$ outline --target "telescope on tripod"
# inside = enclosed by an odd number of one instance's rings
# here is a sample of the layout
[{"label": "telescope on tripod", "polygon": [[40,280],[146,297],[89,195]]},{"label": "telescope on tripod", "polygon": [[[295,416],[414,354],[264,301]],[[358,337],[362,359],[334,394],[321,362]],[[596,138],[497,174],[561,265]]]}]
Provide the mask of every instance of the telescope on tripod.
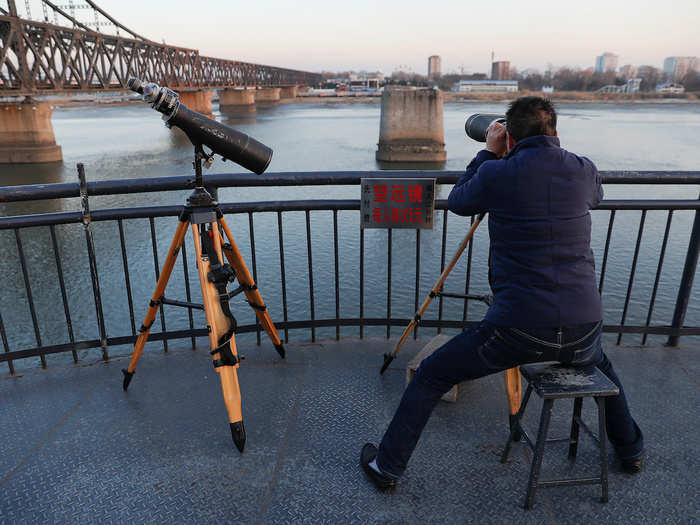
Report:
[{"label": "telescope on tripod", "polygon": [[[210,352],[215,370],[220,377],[224,401],[228,412],[232,439],[239,451],[243,451],[246,439],[241,406],[241,396],[237,373],[240,363],[235,342],[236,321],[228,302],[238,294],[244,293],[260,324],[270,338],[278,354],[284,359],[285,351],[255,282],[244,262],[218,203],[203,186],[202,161],[209,168],[215,153],[261,175],[269,164],[273,153],[270,148],[249,136],[190,109],[181,102],[177,93],[167,88],[132,77],[128,82],[128,87],[142,95],[144,100],[163,115],[167,127],[175,126],[184,131],[194,146],[195,187],[179,217],[179,222],[159,277],[128,366],[123,372],[123,390],[127,390],[133,378],[136,365],[141,355],[159,308],[166,304],[204,310],[209,330]],[[198,304],[168,299],[164,293],[188,228],[192,232],[203,303]],[[227,285],[237,279],[240,285],[229,293]],[[204,150],[204,145],[212,151],[208,155]]]}]

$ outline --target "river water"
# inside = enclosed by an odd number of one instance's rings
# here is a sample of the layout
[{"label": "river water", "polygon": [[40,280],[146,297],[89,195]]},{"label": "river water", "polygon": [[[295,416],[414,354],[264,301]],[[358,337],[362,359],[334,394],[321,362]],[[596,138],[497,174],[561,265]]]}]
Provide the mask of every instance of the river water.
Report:
[{"label": "river water", "polygon": [[[56,165],[0,166],[0,185],[45,184],[77,180],[75,164],[84,162],[88,180],[191,175],[192,146],[181,132],[165,129],[158,114],[145,105],[98,106],[58,108],[52,117],[56,139],[63,149],[64,163]],[[601,170],[699,170],[700,104],[560,104],[558,129],[563,147],[592,159]],[[215,106],[215,117],[274,148],[274,157],[267,172],[357,170],[381,169],[374,159],[380,116],[379,104],[329,104],[290,103],[258,110],[257,114],[241,117],[221,115]],[[38,316],[39,336],[44,345],[69,341],[48,228],[34,228],[20,233]],[[83,233],[79,224],[56,227],[75,340],[98,337]],[[1,231],[0,309],[11,351],[37,345],[13,231]],[[131,329],[117,225],[112,223],[93,223],[98,252],[98,267],[109,336],[130,335]],[[641,212],[619,212],[616,216],[603,296],[607,323],[620,323]],[[283,218],[289,320],[308,319],[310,312],[306,236],[303,212],[290,212]],[[311,212],[315,318],[335,317],[333,223],[331,212]],[[692,223],[692,212],[675,212],[651,324],[670,324]],[[645,323],[667,212],[648,212],[626,324]],[[274,319],[282,319],[280,264],[276,214],[255,215],[256,267],[259,285]],[[124,222],[137,327],[156,281],[148,220]],[[357,212],[339,212],[341,317],[359,316],[359,218]],[[447,162],[441,166],[425,165],[417,168],[461,170],[482,146],[465,137],[463,126],[466,116],[476,112],[503,113],[502,104],[461,103],[444,105]],[[415,258],[415,231],[393,232],[392,315],[409,317],[414,310]],[[386,274],[387,230],[366,230],[365,237],[366,266],[364,316],[385,317],[387,307]],[[220,202],[326,198],[359,198],[358,187],[314,187],[221,189]],[[421,301],[439,274],[443,212],[437,212],[435,230],[421,233]],[[698,198],[698,186],[605,186],[606,198]],[[158,193],[91,198],[91,209],[144,205],[182,204],[189,192]],[[484,226],[475,235],[470,292],[488,292],[486,268],[487,232]],[[77,198],[63,201],[0,204],[0,215],[79,210]],[[246,262],[252,267],[248,216],[227,217]],[[593,248],[600,268],[610,212],[594,212]],[[155,220],[160,265],[163,260],[177,221],[167,218]],[[467,220],[448,215],[447,252],[449,258],[465,234]],[[447,291],[464,291],[466,267],[462,260],[446,283]],[[700,286],[697,281],[685,324],[697,326],[700,322]],[[187,328],[186,310],[166,308],[167,329]],[[184,272],[176,267],[167,296],[184,299]],[[445,299],[445,318],[462,319],[462,301]],[[207,173],[243,172],[243,168],[217,160]],[[242,324],[254,319],[246,304],[237,301],[233,309]],[[486,309],[479,303],[469,303],[468,320],[478,320]],[[309,330],[291,332],[292,340],[309,340]],[[335,337],[335,328],[317,330],[317,337]],[[342,328],[341,336],[358,336],[358,328]],[[198,296],[195,270],[188,268],[194,292]],[[384,336],[387,329],[369,329],[366,334]],[[450,187],[440,187],[437,198],[446,198]],[[241,334],[242,344],[254,342],[254,336]],[[622,342],[638,342],[641,336],[627,335]],[[438,307],[434,303],[426,317],[436,317]],[[204,326],[203,316],[195,313],[195,325]],[[49,356],[50,361],[65,361],[66,356]]]}]

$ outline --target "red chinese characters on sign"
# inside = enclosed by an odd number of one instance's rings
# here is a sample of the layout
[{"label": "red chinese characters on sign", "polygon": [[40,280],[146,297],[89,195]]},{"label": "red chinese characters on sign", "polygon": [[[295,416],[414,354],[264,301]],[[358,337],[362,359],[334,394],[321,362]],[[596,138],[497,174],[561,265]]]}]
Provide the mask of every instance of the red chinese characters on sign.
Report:
[{"label": "red chinese characters on sign", "polygon": [[403,185],[392,185],[391,190],[391,200],[394,202],[405,202],[404,187]]},{"label": "red chinese characters on sign", "polygon": [[396,207],[384,208],[375,207],[373,210],[373,220],[377,223],[409,224],[414,223],[421,223],[423,210],[420,208],[413,207],[407,208],[400,208]]},{"label": "red chinese characters on sign", "polygon": [[377,185],[373,187],[374,195],[374,202],[387,202],[387,185]]},{"label": "red chinese characters on sign", "polygon": [[408,188],[409,202],[422,202],[423,196],[423,190],[422,186],[416,185],[409,185]]},{"label": "red chinese characters on sign", "polygon": [[362,179],[361,194],[361,228],[411,228],[430,229],[433,225],[433,219],[435,188],[435,179],[399,178],[388,178],[378,179]]},{"label": "red chinese characters on sign", "polygon": [[[391,195],[390,200],[393,202],[422,202],[423,198],[423,188],[418,185],[409,185],[407,190],[404,185],[392,185],[390,188]],[[374,197],[373,202],[388,202],[389,187],[386,185],[377,185],[373,187]]]}]

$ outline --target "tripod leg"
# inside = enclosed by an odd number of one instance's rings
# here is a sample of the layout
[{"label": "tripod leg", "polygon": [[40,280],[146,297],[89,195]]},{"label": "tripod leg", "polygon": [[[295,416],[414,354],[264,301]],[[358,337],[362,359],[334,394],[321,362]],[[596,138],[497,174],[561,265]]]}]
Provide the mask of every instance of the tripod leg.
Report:
[{"label": "tripod leg", "polygon": [[383,365],[380,370],[380,374],[383,374],[395,357],[402,345],[408,337],[410,333],[419,322],[432,300],[441,289],[445,281],[466,248],[473,236],[476,229],[484,218],[485,213],[481,213],[473,224],[452,258],[441,274],[437,281],[409,324],[402,334],[391,353],[385,353]]},{"label": "tripod leg", "polygon": [[269,337],[279,355],[283,358],[285,357],[285,350],[260,293],[257,288],[256,284],[247,267],[242,257],[229,228],[222,216],[219,220],[223,229],[229,244],[223,247],[223,251],[229,263],[235,270],[240,284],[245,287],[244,292],[249,304],[253,309],[259,322]]},{"label": "tripod leg", "polygon": [[[202,242],[198,226],[194,224],[192,229],[197,260],[197,264],[202,293],[204,308],[208,325],[210,329],[209,336],[215,370],[219,374],[224,401],[227,409],[233,441],[237,448],[242,452],[244,448],[246,436],[242,419],[241,396],[236,369],[239,368],[234,336],[230,334],[230,339],[225,341],[231,325],[231,321],[223,312],[219,298],[219,294],[214,283],[209,278],[211,256],[203,255]],[[214,249],[218,257],[221,262],[221,248],[220,237],[216,223],[211,223],[211,228],[213,232]]]},{"label": "tripod leg", "polygon": [[136,365],[141,355],[149,334],[152,325],[156,317],[161,299],[164,293],[186,233],[189,221],[179,221],[178,225],[159,277],[144,320],[139,332],[140,332],[134,347],[128,368],[122,370],[124,375],[123,388],[126,392],[133,376]]},{"label": "tripod leg", "polygon": [[[509,407],[509,423],[511,431],[512,431],[520,407],[522,396],[522,384],[518,366],[504,371],[505,386]],[[512,436],[515,441],[520,441],[520,436],[519,433]]]}]

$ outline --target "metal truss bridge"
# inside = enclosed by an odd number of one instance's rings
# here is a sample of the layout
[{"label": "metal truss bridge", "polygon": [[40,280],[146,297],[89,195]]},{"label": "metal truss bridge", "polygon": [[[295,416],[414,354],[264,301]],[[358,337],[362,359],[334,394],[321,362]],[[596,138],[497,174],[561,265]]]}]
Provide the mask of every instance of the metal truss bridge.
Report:
[{"label": "metal truss bridge", "polygon": [[[23,11],[19,11],[16,0],[0,0],[0,96],[22,96],[64,93],[107,91],[125,89],[129,76],[144,78],[175,89],[186,89],[234,87],[264,87],[313,85],[321,80],[320,74],[224,59],[201,56],[198,50],[157,43],[141,36],[121,24],[90,0],[55,0],[69,3],[59,5],[47,0],[25,0]],[[41,22],[32,17],[32,7],[41,9]]]}]

